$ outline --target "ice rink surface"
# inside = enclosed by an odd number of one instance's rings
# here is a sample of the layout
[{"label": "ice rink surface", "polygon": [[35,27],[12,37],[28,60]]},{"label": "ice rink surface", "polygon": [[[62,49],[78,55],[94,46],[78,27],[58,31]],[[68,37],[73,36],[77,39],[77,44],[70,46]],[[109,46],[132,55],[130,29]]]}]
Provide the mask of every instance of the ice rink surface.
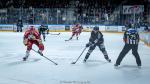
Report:
[{"label": "ice rink surface", "polygon": [[[123,41],[122,40],[123,34],[109,33],[102,33],[104,34],[105,46],[109,56],[113,62],[109,63],[104,59],[104,55],[100,52],[98,48],[96,48],[90,56],[87,62],[88,63],[83,63],[83,60],[88,49],[84,52],[82,56],[76,64],[69,64],[74,61],[75,61],[85,47],[86,42],[87,43],[90,36],[90,32],[85,32],[80,35],[79,40],[75,40],[75,38],[74,37],[72,41],[65,42],[64,40],[69,39],[72,33],[68,32],[62,33],[59,35],[47,35],[46,42],[43,42],[45,46],[44,55],[51,59],[52,60],[58,63],[58,65],[57,66],[33,51],[32,50],[28,60],[24,62],[22,59],[25,55],[26,48],[23,44],[23,33],[5,32],[1,32],[0,35],[0,84],[149,84],[150,82],[150,48],[146,46],[145,46],[143,42],[140,42],[139,47],[139,54],[141,58],[142,63],[142,67],[141,69],[137,68],[136,62],[134,57],[130,51],[123,60],[121,64],[118,69],[115,69],[114,66],[113,66],[116,60],[124,45]],[[39,49],[35,46],[32,47],[36,50],[38,50]]]}]

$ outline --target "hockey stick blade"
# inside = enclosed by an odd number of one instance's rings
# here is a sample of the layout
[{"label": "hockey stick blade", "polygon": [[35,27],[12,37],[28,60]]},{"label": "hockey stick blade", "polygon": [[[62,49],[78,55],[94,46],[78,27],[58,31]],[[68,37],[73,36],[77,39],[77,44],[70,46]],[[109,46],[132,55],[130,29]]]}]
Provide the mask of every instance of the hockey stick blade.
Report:
[{"label": "hockey stick blade", "polygon": [[49,33],[51,34],[49,35],[60,35],[60,33],[56,34]]},{"label": "hockey stick blade", "polygon": [[56,62],[55,65],[58,65]]},{"label": "hockey stick blade", "polygon": [[66,40],[64,41],[70,41],[70,39]]},{"label": "hockey stick blade", "polygon": [[70,40],[66,40],[64,41],[68,41]]},{"label": "hockey stick blade", "polygon": [[77,62],[73,62],[70,64],[75,64]]},{"label": "hockey stick blade", "polygon": [[83,53],[86,49],[87,48],[86,46],[80,55],[76,60],[76,61],[71,63],[71,64],[75,64],[79,59]]}]

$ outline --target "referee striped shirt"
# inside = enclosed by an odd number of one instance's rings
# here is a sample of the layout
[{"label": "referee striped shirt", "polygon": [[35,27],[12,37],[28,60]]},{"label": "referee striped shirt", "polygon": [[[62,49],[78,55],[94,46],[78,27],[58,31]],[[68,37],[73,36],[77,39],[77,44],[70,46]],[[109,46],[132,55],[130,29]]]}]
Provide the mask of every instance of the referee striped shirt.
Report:
[{"label": "referee striped shirt", "polygon": [[138,44],[139,42],[139,36],[138,32],[134,29],[133,28],[129,28],[129,29],[125,31],[124,36],[124,38],[123,38],[126,44]]}]

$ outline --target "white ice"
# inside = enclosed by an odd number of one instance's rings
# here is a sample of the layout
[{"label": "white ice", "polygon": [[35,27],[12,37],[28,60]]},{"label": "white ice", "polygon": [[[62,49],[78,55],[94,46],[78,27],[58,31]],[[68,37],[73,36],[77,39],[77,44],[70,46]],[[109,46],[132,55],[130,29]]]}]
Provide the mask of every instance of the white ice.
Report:
[{"label": "white ice", "polygon": [[[33,51],[32,50],[28,60],[24,62],[22,59],[25,55],[26,48],[23,44],[23,33],[3,32],[1,32],[0,35],[0,84],[149,84],[150,82],[150,48],[146,46],[145,46],[143,42],[140,42],[138,51],[142,61],[142,67],[141,69],[137,68],[137,65],[134,57],[130,51],[123,60],[121,64],[118,69],[115,69],[114,66],[113,66],[118,56],[124,45],[123,41],[122,40],[122,34],[110,33],[102,33],[104,34],[105,44],[106,49],[112,61],[113,62],[109,63],[105,60],[103,55],[99,50],[97,47],[90,56],[87,62],[88,63],[83,63],[83,60],[88,49],[84,52],[82,56],[76,64],[69,64],[74,61],[75,61],[85,47],[86,42],[87,43],[90,36],[90,32],[84,32],[80,35],[79,40],[75,40],[75,38],[74,37],[72,41],[65,42],[64,40],[69,39],[72,33],[68,32],[62,33],[59,35],[48,35],[46,38],[46,42],[43,42],[45,46],[44,55],[51,59],[52,60],[58,63],[58,65],[57,66]],[[34,45],[33,48],[37,50],[39,49]]]}]

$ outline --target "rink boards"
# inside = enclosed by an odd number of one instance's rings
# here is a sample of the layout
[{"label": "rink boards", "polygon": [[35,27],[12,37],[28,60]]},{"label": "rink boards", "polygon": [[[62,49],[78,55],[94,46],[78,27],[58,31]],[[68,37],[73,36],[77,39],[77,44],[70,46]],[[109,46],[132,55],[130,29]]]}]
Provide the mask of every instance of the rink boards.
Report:
[{"label": "rink boards", "polygon": [[[86,32],[90,32],[93,28],[94,26],[98,26],[100,31],[105,32],[112,32],[110,33],[114,32],[112,33],[124,32],[125,30],[125,26],[121,26],[109,25],[82,25],[83,27],[83,31]],[[50,32],[70,32],[72,29],[73,25],[57,25],[53,24],[55,25],[47,25],[47,28],[48,26]],[[150,33],[148,33],[144,32],[144,27],[142,27],[139,29],[138,30],[140,33],[140,37],[143,42],[147,45],[150,46]],[[13,24],[14,25],[10,24],[10,25],[1,24],[0,27],[0,32],[16,32],[17,28],[17,26]],[[27,30],[31,25],[28,25],[24,25],[22,29],[23,29],[23,31]],[[31,26],[36,26],[34,27],[38,29],[40,25],[33,25]]]},{"label": "rink boards", "polygon": [[[98,26],[100,30],[101,31],[116,32],[121,32],[125,30],[125,27],[123,26],[107,25],[108,26],[104,25],[82,25],[83,27],[83,31],[91,31],[92,30],[94,26]],[[57,25],[53,24],[55,25],[47,25],[47,27],[48,27],[50,32],[57,32],[55,31],[59,32],[63,32],[70,31],[71,30],[73,25]],[[5,25],[1,24],[0,27],[0,31],[16,31],[17,30],[17,26],[15,25],[7,25],[3,24]],[[23,29],[24,32],[29,26],[32,26],[30,25],[24,25],[22,29]],[[37,28],[39,28],[40,25],[32,25],[35,26]]]}]

